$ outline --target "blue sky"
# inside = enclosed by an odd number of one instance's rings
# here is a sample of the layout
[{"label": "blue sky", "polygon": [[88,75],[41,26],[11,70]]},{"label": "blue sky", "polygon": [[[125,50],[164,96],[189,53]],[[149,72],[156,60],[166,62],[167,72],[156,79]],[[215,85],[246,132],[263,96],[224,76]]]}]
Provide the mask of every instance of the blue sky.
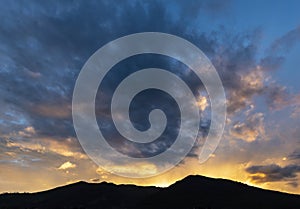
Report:
[{"label": "blue sky", "polygon": [[[231,179],[266,188],[295,193],[299,193],[300,134],[299,130],[300,110],[299,60],[300,48],[300,17],[298,1],[168,1],[54,1],[50,2],[30,1],[0,1],[0,105],[0,192],[11,191],[37,191],[80,180],[96,182],[107,181],[118,183],[133,183],[141,185],[167,185],[189,174],[197,174]],[[71,113],[73,87],[82,66],[95,51],[108,42],[120,37],[134,33],[151,31],[169,33],[185,38],[201,49],[209,58],[217,70],[223,83],[227,99],[228,114],[225,131],[218,149],[206,163],[200,165],[197,160],[200,145],[196,145],[186,159],[172,170],[162,175],[147,179],[126,179],[111,174],[98,167],[84,152],[79,143],[74,130]],[[108,114],[108,102],[114,88],[121,79],[140,68],[155,67],[167,68],[187,82],[201,103],[199,107],[204,116],[200,131],[204,139],[209,127],[209,99],[206,94],[201,94],[204,90],[202,83],[191,74],[182,73],[189,72],[186,66],[162,56],[148,55],[146,57],[136,56],[122,62],[107,76],[107,81],[102,84],[106,97],[102,98],[99,91],[96,109],[98,123],[106,132],[111,144],[118,150],[132,156],[147,156],[167,148],[176,134],[178,117],[176,107],[166,108],[165,105],[172,105],[172,100],[156,91],[140,97],[134,108],[135,122],[141,121],[141,128],[147,128],[147,121],[139,116],[146,116],[147,111],[145,104],[163,108],[174,122],[169,124],[168,130],[163,137],[167,140],[155,150],[128,143],[118,135]],[[135,165],[127,164],[128,170],[134,170]],[[149,97],[153,103],[147,104]]]}]

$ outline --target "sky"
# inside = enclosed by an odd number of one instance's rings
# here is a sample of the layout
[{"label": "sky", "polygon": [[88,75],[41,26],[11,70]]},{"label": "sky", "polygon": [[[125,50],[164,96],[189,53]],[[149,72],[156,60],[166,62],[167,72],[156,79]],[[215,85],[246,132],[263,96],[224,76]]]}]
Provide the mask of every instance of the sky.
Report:
[{"label": "sky", "polygon": [[[188,175],[195,174],[228,179],[267,189],[300,194],[300,87],[299,83],[300,25],[299,1],[236,1],[232,0],[220,1],[170,1],[134,1],[37,1],[0,1],[0,192],[32,192],[44,190],[82,180],[97,183],[105,181],[121,184],[167,186]],[[198,160],[200,144],[196,144],[183,161],[167,172],[154,177],[138,179],[121,177],[106,171],[91,160],[81,147],[75,132],[72,119],[72,96],[75,83],[81,69],[90,56],[106,43],[120,37],[139,32],[160,32],[172,34],[186,39],[201,49],[211,61],[219,74],[226,94],[227,116],[225,129],[220,143],[217,149],[205,163],[200,164]],[[197,98],[201,119],[199,130],[199,141],[206,138],[210,123],[210,100],[201,82],[184,64],[161,55],[147,54],[133,56],[115,65],[104,79],[97,94],[95,110],[99,127],[108,139],[108,143],[121,153],[134,157],[148,157],[162,152],[168,148],[178,133],[178,108],[168,94],[154,90],[141,94],[133,101],[131,117],[135,126],[141,130],[149,128],[148,114],[152,108],[161,108],[168,119],[167,127],[161,137],[150,145],[139,145],[127,141],[116,131],[109,112],[109,102],[116,87],[125,77],[143,68],[156,67],[167,69],[185,81]],[[141,172],[156,169],[146,162],[142,165],[126,164],[125,172]]]}]

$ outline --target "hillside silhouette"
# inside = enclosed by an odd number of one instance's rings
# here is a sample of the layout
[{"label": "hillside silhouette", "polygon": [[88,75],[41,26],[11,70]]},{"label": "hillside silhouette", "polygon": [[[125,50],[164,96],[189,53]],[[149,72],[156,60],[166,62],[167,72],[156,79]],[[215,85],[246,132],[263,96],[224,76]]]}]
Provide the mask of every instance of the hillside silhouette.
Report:
[{"label": "hillside silhouette", "polygon": [[145,209],[241,209],[300,209],[300,195],[289,194],[261,189],[249,186],[244,184],[222,179],[216,179],[200,176],[189,176],[184,179],[175,183],[167,188],[145,187],[130,185],[117,185],[105,182],[96,184],[80,182],[46,191],[37,193],[13,194],[4,194],[0,195],[0,208],[3,209]]}]

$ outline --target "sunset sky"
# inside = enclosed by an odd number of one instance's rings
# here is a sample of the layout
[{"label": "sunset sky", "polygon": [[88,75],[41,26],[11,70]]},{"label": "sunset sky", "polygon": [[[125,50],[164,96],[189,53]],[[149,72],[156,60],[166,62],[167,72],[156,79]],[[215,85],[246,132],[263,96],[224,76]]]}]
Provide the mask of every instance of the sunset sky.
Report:
[{"label": "sunset sky", "polygon": [[[174,1],[170,0],[160,1],[106,1],[102,0],[80,1],[27,1],[0,1],[0,185],[0,192],[31,192],[44,190],[81,180],[98,183],[104,181],[122,184],[129,183],[141,185],[167,186],[191,174],[197,174],[212,177],[229,179],[268,189],[300,194],[300,19],[300,4],[298,0],[280,1],[237,1],[208,1]],[[199,146],[195,146],[183,161],[174,168],[158,176],[142,179],[133,179],[121,177],[107,172],[91,160],[81,147],[74,130],[72,119],[72,95],[77,76],[87,59],[98,49],[108,42],[120,37],[134,33],[151,31],[174,34],[187,40],[199,47],[209,58],[219,74],[225,90],[227,101],[227,118],[223,137],[217,149],[208,161],[202,164],[198,162]],[[116,150],[131,156],[151,156],[167,148],[177,133],[176,121],[170,124],[163,138],[166,142],[154,150],[146,146],[138,146],[127,143],[117,134],[108,112],[108,101],[118,83],[129,74],[142,68],[155,67],[165,68],[181,77],[190,87],[197,97],[201,117],[200,135],[205,139],[210,123],[210,101],[201,82],[195,79],[186,66],[169,58],[159,55],[148,54],[131,57],[115,66],[102,85],[104,93],[98,92],[96,100],[96,112],[99,128],[103,130]],[[176,120],[178,113],[176,108],[167,106],[174,102],[160,92],[152,92],[137,99],[133,109],[134,122],[140,122],[143,130],[149,126],[146,120],[147,110],[152,105],[165,109],[167,116]],[[130,171],[156,169],[145,163],[144,165],[127,164],[126,168]]]}]

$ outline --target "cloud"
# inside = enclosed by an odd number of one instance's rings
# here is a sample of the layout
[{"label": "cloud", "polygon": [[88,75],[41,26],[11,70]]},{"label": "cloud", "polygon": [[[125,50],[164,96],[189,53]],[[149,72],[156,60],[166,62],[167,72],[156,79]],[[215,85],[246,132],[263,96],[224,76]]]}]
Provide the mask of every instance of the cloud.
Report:
[{"label": "cloud", "polygon": [[300,26],[299,26],[294,29],[291,30],[281,37],[274,41],[270,48],[270,51],[277,53],[280,52],[286,52],[292,49],[294,45],[300,42]]},{"label": "cloud", "polygon": [[[180,1],[172,1],[175,10],[168,9],[171,1],[152,1],[151,4],[137,1],[112,3],[93,1],[71,4],[57,2],[48,6],[35,2],[29,7],[24,8],[20,4],[12,3],[6,6],[7,10],[2,13],[7,21],[0,27],[2,33],[1,40],[5,43],[2,47],[5,52],[5,73],[3,73],[3,81],[4,97],[9,104],[20,108],[22,112],[28,113],[28,118],[39,133],[48,136],[75,137],[70,116],[70,109],[72,90],[79,71],[85,61],[92,53],[106,42],[130,33],[148,31],[158,31],[170,33],[186,38],[199,46],[210,56],[220,72],[225,87],[230,88],[229,92],[235,89],[242,89],[231,94],[229,110],[234,112],[239,110],[251,100],[252,94],[241,87],[243,80],[239,80],[240,74],[253,66],[260,31],[256,31],[245,34],[232,35],[222,29],[206,33],[199,31],[190,35],[189,26],[198,23],[197,17],[204,13],[216,15],[220,14],[231,2],[204,1],[184,4]],[[203,87],[191,75],[186,77],[187,83],[191,83],[194,92]],[[12,13],[16,13],[23,20],[22,25]],[[159,63],[159,61],[148,63],[144,61],[144,66],[154,63]],[[118,74],[113,80],[117,80],[122,76]],[[175,19],[180,16],[180,25]],[[127,65],[128,70],[133,66]],[[170,60],[163,65],[170,64]],[[13,82],[15,88],[11,88]],[[181,68],[177,73],[184,70]],[[247,76],[243,75],[243,79]]]},{"label": "cloud", "polygon": [[[150,162],[144,161],[146,162],[132,163],[128,163],[126,166],[122,165],[112,165],[106,168],[108,171],[112,171],[123,175],[126,176],[135,176],[139,175],[141,176],[145,176],[150,175],[148,176],[154,175],[156,174],[158,169],[156,164],[148,163]],[[109,174],[108,172],[99,167],[96,171],[101,177],[102,178],[106,178],[107,174]]]},{"label": "cloud", "polygon": [[66,119],[71,117],[71,105],[69,104],[39,104],[33,106],[31,111],[35,114],[37,114],[43,117],[50,118]]},{"label": "cloud", "polygon": [[296,118],[300,116],[300,94],[293,96],[290,100],[289,107],[290,105],[293,109],[291,116],[291,117]]},{"label": "cloud", "polygon": [[36,132],[34,128],[35,127],[29,126],[23,129],[23,130],[18,132],[18,135],[22,137],[30,137],[36,134]]},{"label": "cloud", "polygon": [[244,108],[253,104],[253,99],[252,101],[253,96],[257,95],[262,94],[263,91],[265,86],[264,81],[265,78],[263,70],[260,66],[257,66],[256,68],[247,72],[240,72],[240,74],[238,77],[237,81],[236,81],[238,86],[237,86],[228,93],[228,113],[231,114],[241,111]]},{"label": "cloud", "polygon": [[[211,42],[208,36],[196,34],[191,37],[188,33],[188,25],[197,23],[197,17],[204,13],[208,15],[219,15],[231,2],[203,1],[185,5],[180,1],[152,1],[151,3],[136,1],[125,1],[114,3],[104,1],[74,2],[56,2],[52,4],[41,4],[36,0],[26,6],[15,2],[8,3],[1,12],[1,19],[6,20],[0,25],[0,30],[1,50],[0,67],[1,97],[4,101],[3,112],[7,112],[11,109],[15,109],[23,115],[27,123],[35,128],[40,135],[54,138],[65,137],[75,137],[71,117],[71,97],[76,78],[83,64],[91,54],[105,43],[121,36],[137,32],[152,31],[166,32],[179,35],[193,40],[209,50]],[[182,18],[180,25],[175,21],[179,14]],[[177,10],[169,10],[170,3]],[[22,18],[22,23],[18,20]]]},{"label": "cloud", "polygon": [[294,151],[288,156],[289,159],[296,160],[300,160],[300,149],[298,149]]},{"label": "cloud", "polygon": [[298,94],[293,94],[289,92],[285,86],[281,86],[276,84],[268,86],[264,90],[264,91],[267,97],[267,101],[268,107],[272,110],[281,110],[288,107],[292,108],[292,112],[291,116],[293,117],[297,117],[300,110],[300,95]]},{"label": "cloud", "polygon": [[57,139],[47,138],[35,138],[35,137],[30,139],[24,140],[8,140],[7,138],[5,146],[9,148],[17,148],[19,153],[21,151],[25,152],[32,151],[40,153],[48,154],[50,153],[66,157],[71,157],[75,159],[87,159],[87,157],[81,150],[80,146],[76,143],[75,144],[75,139],[68,138],[66,139],[61,139],[59,142]]},{"label": "cloud", "polygon": [[286,87],[277,85],[275,84],[276,85],[269,86],[264,90],[267,96],[267,103],[269,108],[273,110],[279,110],[289,105],[289,98],[290,96],[286,89]]},{"label": "cloud", "polygon": [[297,174],[300,173],[300,166],[295,164],[293,164],[281,167],[281,166],[274,164],[270,164],[272,165],[254,165],[247,168],[246,169],[246,173],[247,171],[250,175],[251,173],[250,177],[251,181],[259,183],[272,182],[289,181],[294,183],[292,184],[297,185],[293,182],[297,179]]},{"label": "cloud", "polygon": [[198,96],[197,103],[198,104],[196,104],[202,112],[209,106],[209,104],[206,97],[202,96],[200,96],[199,98]]},{"label": "cloud", "polygon": [[58,167],[58,170],[63,170],[76,168],[77,167],[76,164],[71,163],[71,162],[68,161],[62,164]]},{"label": "cloud", "polygon": [[232,128],[230,131],[231,136],[235,137],[236,138],[241,139],[247,142],[252,142],[256,140],[260,137],[263,137],[265,133],[264,122],[264,115],[261,113],[256,113],[251,115],[250,115],[247,117],[245,122],[236,122],[234,123]]}]

